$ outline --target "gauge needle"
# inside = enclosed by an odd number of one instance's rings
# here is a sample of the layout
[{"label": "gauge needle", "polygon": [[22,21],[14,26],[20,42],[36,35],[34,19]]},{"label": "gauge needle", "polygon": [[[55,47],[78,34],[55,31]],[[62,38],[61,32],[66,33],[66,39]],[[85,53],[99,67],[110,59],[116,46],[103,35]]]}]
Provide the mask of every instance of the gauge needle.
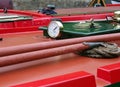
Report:
[{"label": "gauge needle", "polygon": [[57,25],[53,30],[55,31],[57,29]]},{"label": "gauge needle", "polygon": [[56,30],[57,26],[56,27],[52,30]]}]

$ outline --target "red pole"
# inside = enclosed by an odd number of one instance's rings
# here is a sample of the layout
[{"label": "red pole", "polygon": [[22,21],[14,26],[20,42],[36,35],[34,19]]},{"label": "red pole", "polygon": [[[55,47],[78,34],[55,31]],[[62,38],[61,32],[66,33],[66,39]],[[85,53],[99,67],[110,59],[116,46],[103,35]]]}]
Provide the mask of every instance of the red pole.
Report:
[{"label": "red pole", "polygon": [[6,66],[10,65],[15,64],[26,62],[36,60],[43,58],[45,58],[58,55],[69,53],[74,52],[79,50],[83,50],[88,48],[90,46],[85,45],[81,43],[82,44],[77,44],[71,45],[60,47],[48,49],[35,51],[31,52],[18,54],[14,55],[6,56],[0,58],[0,67]]},{"label": "red pole", "polygon": [[8,47],[0,48],[0,56],[4,56],[16,54],[23,53],[27,52],[40,50],[45,49],[57,47],[64,46],[68,45],[75,44],[83,42],[87,42],[100,41],[116,40],[119,38],[120,38],[120,33],[116,33],[114,34],[110,34],[102,35],[92,36],[86,37],[74,38],[70,39],[58,40],[46,42],[38,43],[29,44],[16,46]]}]

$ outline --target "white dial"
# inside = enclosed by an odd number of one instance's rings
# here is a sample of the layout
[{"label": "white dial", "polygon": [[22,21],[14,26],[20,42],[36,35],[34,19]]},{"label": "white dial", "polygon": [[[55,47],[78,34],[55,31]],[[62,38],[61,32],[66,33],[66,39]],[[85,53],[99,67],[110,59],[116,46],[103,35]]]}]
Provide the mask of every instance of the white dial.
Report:
[{"label": "white dial", "polygon": [[48,27],[48,35],[52,38],[56,38],[60,36],[60,32],[62,28],[63,30],[63,24],[59,21],[51,21]]}]

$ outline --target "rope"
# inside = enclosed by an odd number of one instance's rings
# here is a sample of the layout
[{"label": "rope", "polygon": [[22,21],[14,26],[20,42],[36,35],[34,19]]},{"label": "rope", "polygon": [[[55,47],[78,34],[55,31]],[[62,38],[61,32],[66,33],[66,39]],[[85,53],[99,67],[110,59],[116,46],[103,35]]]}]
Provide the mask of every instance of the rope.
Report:
[{"label": "rope", "polygon": [[81,52],[80,53],[79,51],[80,55],[89,57],[98,58],[115,58],[119,56],[120,56],[120,47],[117,47],[119,46],[115,43],[111,43],[103,42],[103,44],[97,47],[95,47],[85,50]]}]

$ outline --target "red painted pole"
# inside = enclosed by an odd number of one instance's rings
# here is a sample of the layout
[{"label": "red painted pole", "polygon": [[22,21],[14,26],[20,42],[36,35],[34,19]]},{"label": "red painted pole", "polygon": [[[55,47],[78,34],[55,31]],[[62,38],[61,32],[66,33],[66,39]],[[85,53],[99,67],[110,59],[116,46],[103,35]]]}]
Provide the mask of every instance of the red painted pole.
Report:
[{"label": "red painted pole", "polygon": [[60,47],[48,49],[35,51],[31,52],[18,54],[14,55],[6,56],[0,58],[0,67],[6,66],[10,65],[15,64],[26,62],[40,59],[49,57],[63,54],[74,52],[79,50],[83,50],[88,48],[90,46],[85,45],[81,43],[79,44],[70,45],[66,46]]},{"label": "red painted pole", "polygon": [[98,41],[106,41],[110,40],[108,41],[114,40],[118,40],[116,39],[120,38],[120,33],[114,33],[116,34],[111,34],[101,35],[93,36],[76,38],[69,39],[65,40],[67,39],[62,40],[58,40],[46,42],[38,43],[29,44],[16,46],[8,47],[0,48],[0,55],[1,57],[4,56],[16,54],[23,53],[27,52],[40,50],[45,49],[57,47],[64,46],[68,45],[75,44],[83,42],[87,42]]}]

